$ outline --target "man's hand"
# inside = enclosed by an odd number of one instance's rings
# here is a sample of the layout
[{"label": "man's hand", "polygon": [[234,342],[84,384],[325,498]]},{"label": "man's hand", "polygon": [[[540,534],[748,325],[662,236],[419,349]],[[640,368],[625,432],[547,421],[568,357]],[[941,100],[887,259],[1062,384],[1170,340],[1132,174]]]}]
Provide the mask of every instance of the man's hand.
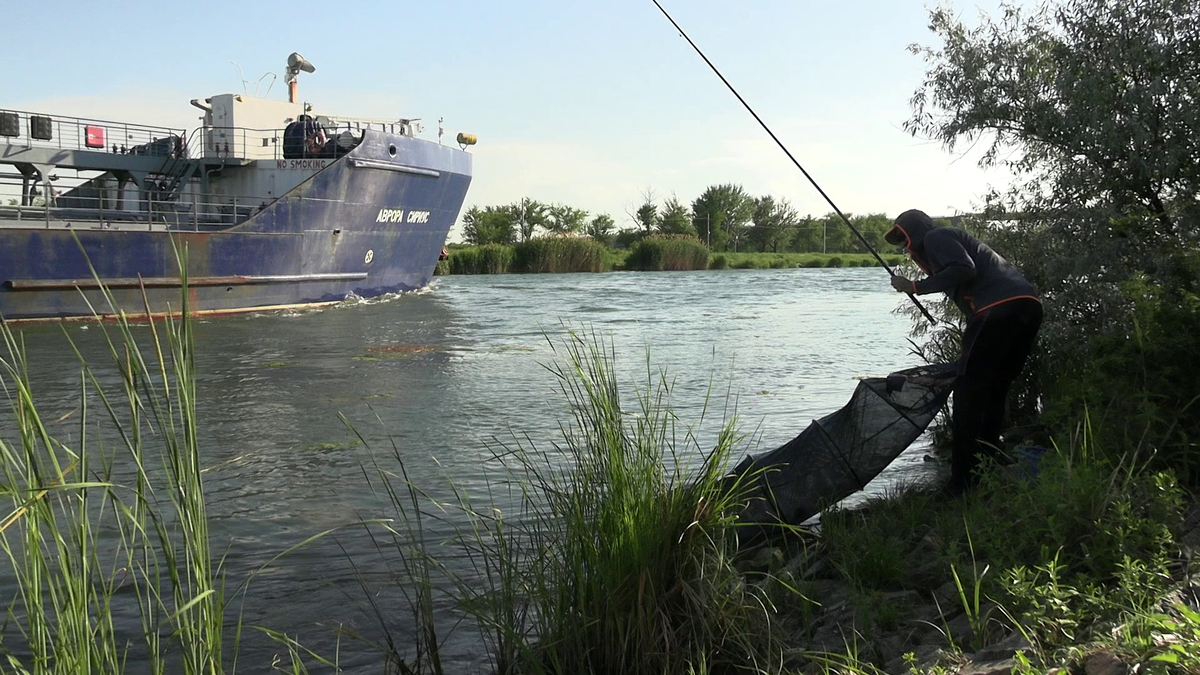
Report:
[{"label": "man's hand", "polygon": [[915,292],[915,282],[905,277],[897,275],[893,275],[891,278],[891,284],[895,290],[902,292]]}]

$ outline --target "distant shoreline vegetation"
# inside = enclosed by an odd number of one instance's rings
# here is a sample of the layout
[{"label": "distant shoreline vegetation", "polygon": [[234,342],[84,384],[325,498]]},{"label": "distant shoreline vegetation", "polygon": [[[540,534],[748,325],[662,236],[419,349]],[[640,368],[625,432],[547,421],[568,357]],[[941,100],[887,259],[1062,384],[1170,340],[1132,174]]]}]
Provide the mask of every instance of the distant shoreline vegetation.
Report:
[{"label": "distant shoreline vegetation", "polygon": [[[869,267],[879,265],[874,257],[866,253],[804,253],[738,252],[714,253],[695,239],[652,236],[638,242],[630,250],[607,247],[586,238],[538,238],[516,245],[490,244],[479,246],[453,244],[448,246],[448,259],[437,262],[435,276],[547,272],[552,273],[626,271],[682,271],[695,270]],[[903,263],[903,255],[887,254],[882,256],[891,267]]]},{"label": "distant shoreline vegetation", "polygon": [[[882,239],[893,223],[885,213],[847,216],[871,248],[858,238],[836,213],[818,217],[799,215],[786,199],[770,196],[752,197],[740,184],[711,185],[688,205],[673,196],[659,200],[652,189],[644,189],[625,213],[631,226],[620,230],[610,214],[593,214],[569,205],[544,203],[527,197],[508,205],[471,206],[463,216],[464,245],[450,245],[450,260],[439,262],[436,275],[520,272],[559,272],[633,270],[672,270],[868,266],[878,264],[868,251],[895,251]],[[903,259],[894,253],[885,257],[892,266]]]}]

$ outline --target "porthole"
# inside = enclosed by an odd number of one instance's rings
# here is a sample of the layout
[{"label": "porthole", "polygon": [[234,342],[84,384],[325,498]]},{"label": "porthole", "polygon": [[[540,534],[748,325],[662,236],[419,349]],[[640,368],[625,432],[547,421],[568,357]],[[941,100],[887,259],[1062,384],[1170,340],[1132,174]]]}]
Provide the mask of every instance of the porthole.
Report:
[{"label": "porthole", "polygon": [[388,148],[389,155],[392,157],[395,157],[397,152],[396,146],[394,144],[390,144]]}]

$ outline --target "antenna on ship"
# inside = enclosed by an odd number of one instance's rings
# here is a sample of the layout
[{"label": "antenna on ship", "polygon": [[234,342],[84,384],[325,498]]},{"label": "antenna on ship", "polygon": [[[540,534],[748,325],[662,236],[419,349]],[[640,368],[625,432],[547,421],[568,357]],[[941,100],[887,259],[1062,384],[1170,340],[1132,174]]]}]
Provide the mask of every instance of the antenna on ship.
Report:
[{"label": "antenna on ship", "polygon": [[287,57],[287,67],[285,73],[285,81],[288,85],[289,99],[289,103],[296,103],[298,99],[298,92],[297,77],[300,72],[314,73],[316,67],[295,51]]}]

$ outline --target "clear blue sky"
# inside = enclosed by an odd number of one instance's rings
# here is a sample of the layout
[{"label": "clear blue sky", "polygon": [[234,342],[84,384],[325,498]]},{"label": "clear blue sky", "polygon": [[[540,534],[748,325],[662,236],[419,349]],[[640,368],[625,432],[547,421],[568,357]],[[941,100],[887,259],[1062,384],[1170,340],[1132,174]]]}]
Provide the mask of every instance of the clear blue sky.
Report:
[{"label": "clear blue sky", "polygon": [[[611,214],[620,225],[644,188],[689,202],[711,183],[740,182],[752,193],[789,198],[801,213],[824,214],[829,208],[648,0],[582,2],[541,0],[409,2],[124,2],[117,6],[92,2],[55,2],[53,11],[31,2],[10,3],[4,14],[8,35],[0,47],[0,107],[194,128],[198,121],[188,99],[243,89],[235,61],[250,81],[270,70],[280,75],[269,96],[284,99],[283,63],[296,50],[316,65],[316,73],[301,75],[300,96],[333,114],[382,118],[423,117],[426,138],[436,140],[437,118],[444,116],[448,143],[459,130],[477,133],[475,176],[466,205],[507,203],[525,196]],[[909,114],[908,100],[923,77],[924,65],[905,46],[931,42],[925,5],[911,0],[745,0],[660,0],[845,212],[898,212],[914,206],[939,215],[973,208],[989,183],[1004,184],[1006,175],[977,170],[974,155],[956,157],[899,129]],[[951,2],[968,19],[996,10],[995,0],[979,3]]]}]

